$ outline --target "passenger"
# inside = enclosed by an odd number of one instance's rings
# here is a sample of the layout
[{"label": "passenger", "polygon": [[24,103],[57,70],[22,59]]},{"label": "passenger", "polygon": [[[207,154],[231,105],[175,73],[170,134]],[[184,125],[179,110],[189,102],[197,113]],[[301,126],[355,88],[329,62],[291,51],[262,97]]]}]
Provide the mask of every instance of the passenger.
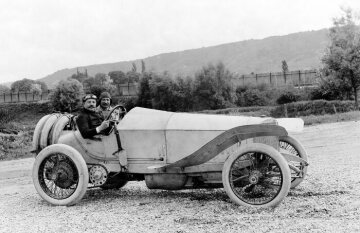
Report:
[{"label": "passenger", "polygon": [[[106,118],[110,115],[109,114],[113,109],[113,107],[111,107],[112,101],[111,96],[109,92],[103,92],[100,94],[99,101],[99,105],[96,110],[99,112],[100,112],[104,119],[108,119]],[[119,117],[119,112],[117,108],[112,114],[111,118],[115,120],[120,120]]]},{"label": "passenger", "polygon": [[104,130],[108,128],[110,124],[109,121],[104,121],[104,117],[98,112],[96,110],[97,97],[92,94],[88,94],[83,97],[83,108],[78,116],[76,120],[77,126],[83,138],[91,138],[94,136],[99,134]]}]

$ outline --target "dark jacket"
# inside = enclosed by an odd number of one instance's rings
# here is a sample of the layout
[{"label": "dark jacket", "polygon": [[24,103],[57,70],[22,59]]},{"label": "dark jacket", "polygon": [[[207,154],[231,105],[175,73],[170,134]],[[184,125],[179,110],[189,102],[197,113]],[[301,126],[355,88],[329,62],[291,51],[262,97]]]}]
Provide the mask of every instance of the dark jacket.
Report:
[{"label": "dark jacket", "polygon": [[91,138],[95,135],[97,135],[96,128],[97,126],[101,125],[102,121],[104,121],[103,117],[100,113],[87,110],[88,109],[82,109],[76,120],[76,123],[79,130],[83,138]]}]

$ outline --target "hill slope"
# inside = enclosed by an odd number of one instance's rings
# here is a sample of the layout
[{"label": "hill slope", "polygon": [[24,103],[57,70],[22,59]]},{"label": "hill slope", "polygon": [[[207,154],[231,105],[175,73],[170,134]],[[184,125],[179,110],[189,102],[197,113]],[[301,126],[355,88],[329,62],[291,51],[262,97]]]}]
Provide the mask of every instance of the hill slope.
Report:
[{"label": "hill slope", "polygon": [[[214,63],[221,61],[232,71],[241,74],[271,72],[281,71],[281,61],[286,60],[290,70],[307,69],[319,68],[320,63],[320,59],[328,42],[327,33],[328,29],[323,29],[316,31],[301,32],[282,36],[274,36],[259,40],[249,40],[196,49],[167,53],[154,56],[143,59],[145,62],[147,70],[153,70],[158,72],[167,71],[173,74],[191,75],[205,65],[209,63]],[[141,67],[140,59],[138,60],[85,66],[78,69],[83,71],[86,67],[88,74],[92,76],[99,72],[105,73],[116,70],[129,71],[132,66],[132,62],[136,63],[137,67]],[[65,79],[75,73],[77,68],[60,70],[39,80],[46,82],[49,87],[53,87],[59,81]]]}]

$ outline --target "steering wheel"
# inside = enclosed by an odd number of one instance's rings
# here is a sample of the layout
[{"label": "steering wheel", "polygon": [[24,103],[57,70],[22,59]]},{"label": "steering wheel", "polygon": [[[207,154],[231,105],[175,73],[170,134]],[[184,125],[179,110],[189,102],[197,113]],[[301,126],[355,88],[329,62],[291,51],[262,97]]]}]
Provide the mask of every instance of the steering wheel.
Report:
[{"label": "steering wheel", "polygon": [[[125,116],[126,112],[126,110],[124,106],[120,105],[116,105],[109,113],[109,114],[105,120],[114,121],[117,123],[118,122]],[[118,114],[114,114],[117,113],[114,111],[117,111]]]},{"label": "steering wheel", "polygon": [[124,106],[122,105],[116,105],[109,113],[109,114],[105,120],[107,120],[111,123],[110,124],[109,128],[105,130],[104,134],[107,135],[109,135],[113,130],[117,123],[124,117],[127,112]]}]

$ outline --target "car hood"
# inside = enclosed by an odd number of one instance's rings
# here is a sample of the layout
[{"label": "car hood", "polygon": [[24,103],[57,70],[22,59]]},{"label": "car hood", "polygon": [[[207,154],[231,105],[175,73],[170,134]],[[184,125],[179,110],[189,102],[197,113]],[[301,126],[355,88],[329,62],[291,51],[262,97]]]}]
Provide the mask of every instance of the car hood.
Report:
[{"label": "car hood", "polygon": [[275,120],[274,118],[266,117],[233,116],[189,113],[179,113],[136,107],[127,113],[123,120],[119,123],[118,128],[120,130],[189,130],[224,131],[238,126],[260,124],[278,124],[291,131],[301,131],[303,127],[303,122],[301,119],[293,118],[284,118]]}]

